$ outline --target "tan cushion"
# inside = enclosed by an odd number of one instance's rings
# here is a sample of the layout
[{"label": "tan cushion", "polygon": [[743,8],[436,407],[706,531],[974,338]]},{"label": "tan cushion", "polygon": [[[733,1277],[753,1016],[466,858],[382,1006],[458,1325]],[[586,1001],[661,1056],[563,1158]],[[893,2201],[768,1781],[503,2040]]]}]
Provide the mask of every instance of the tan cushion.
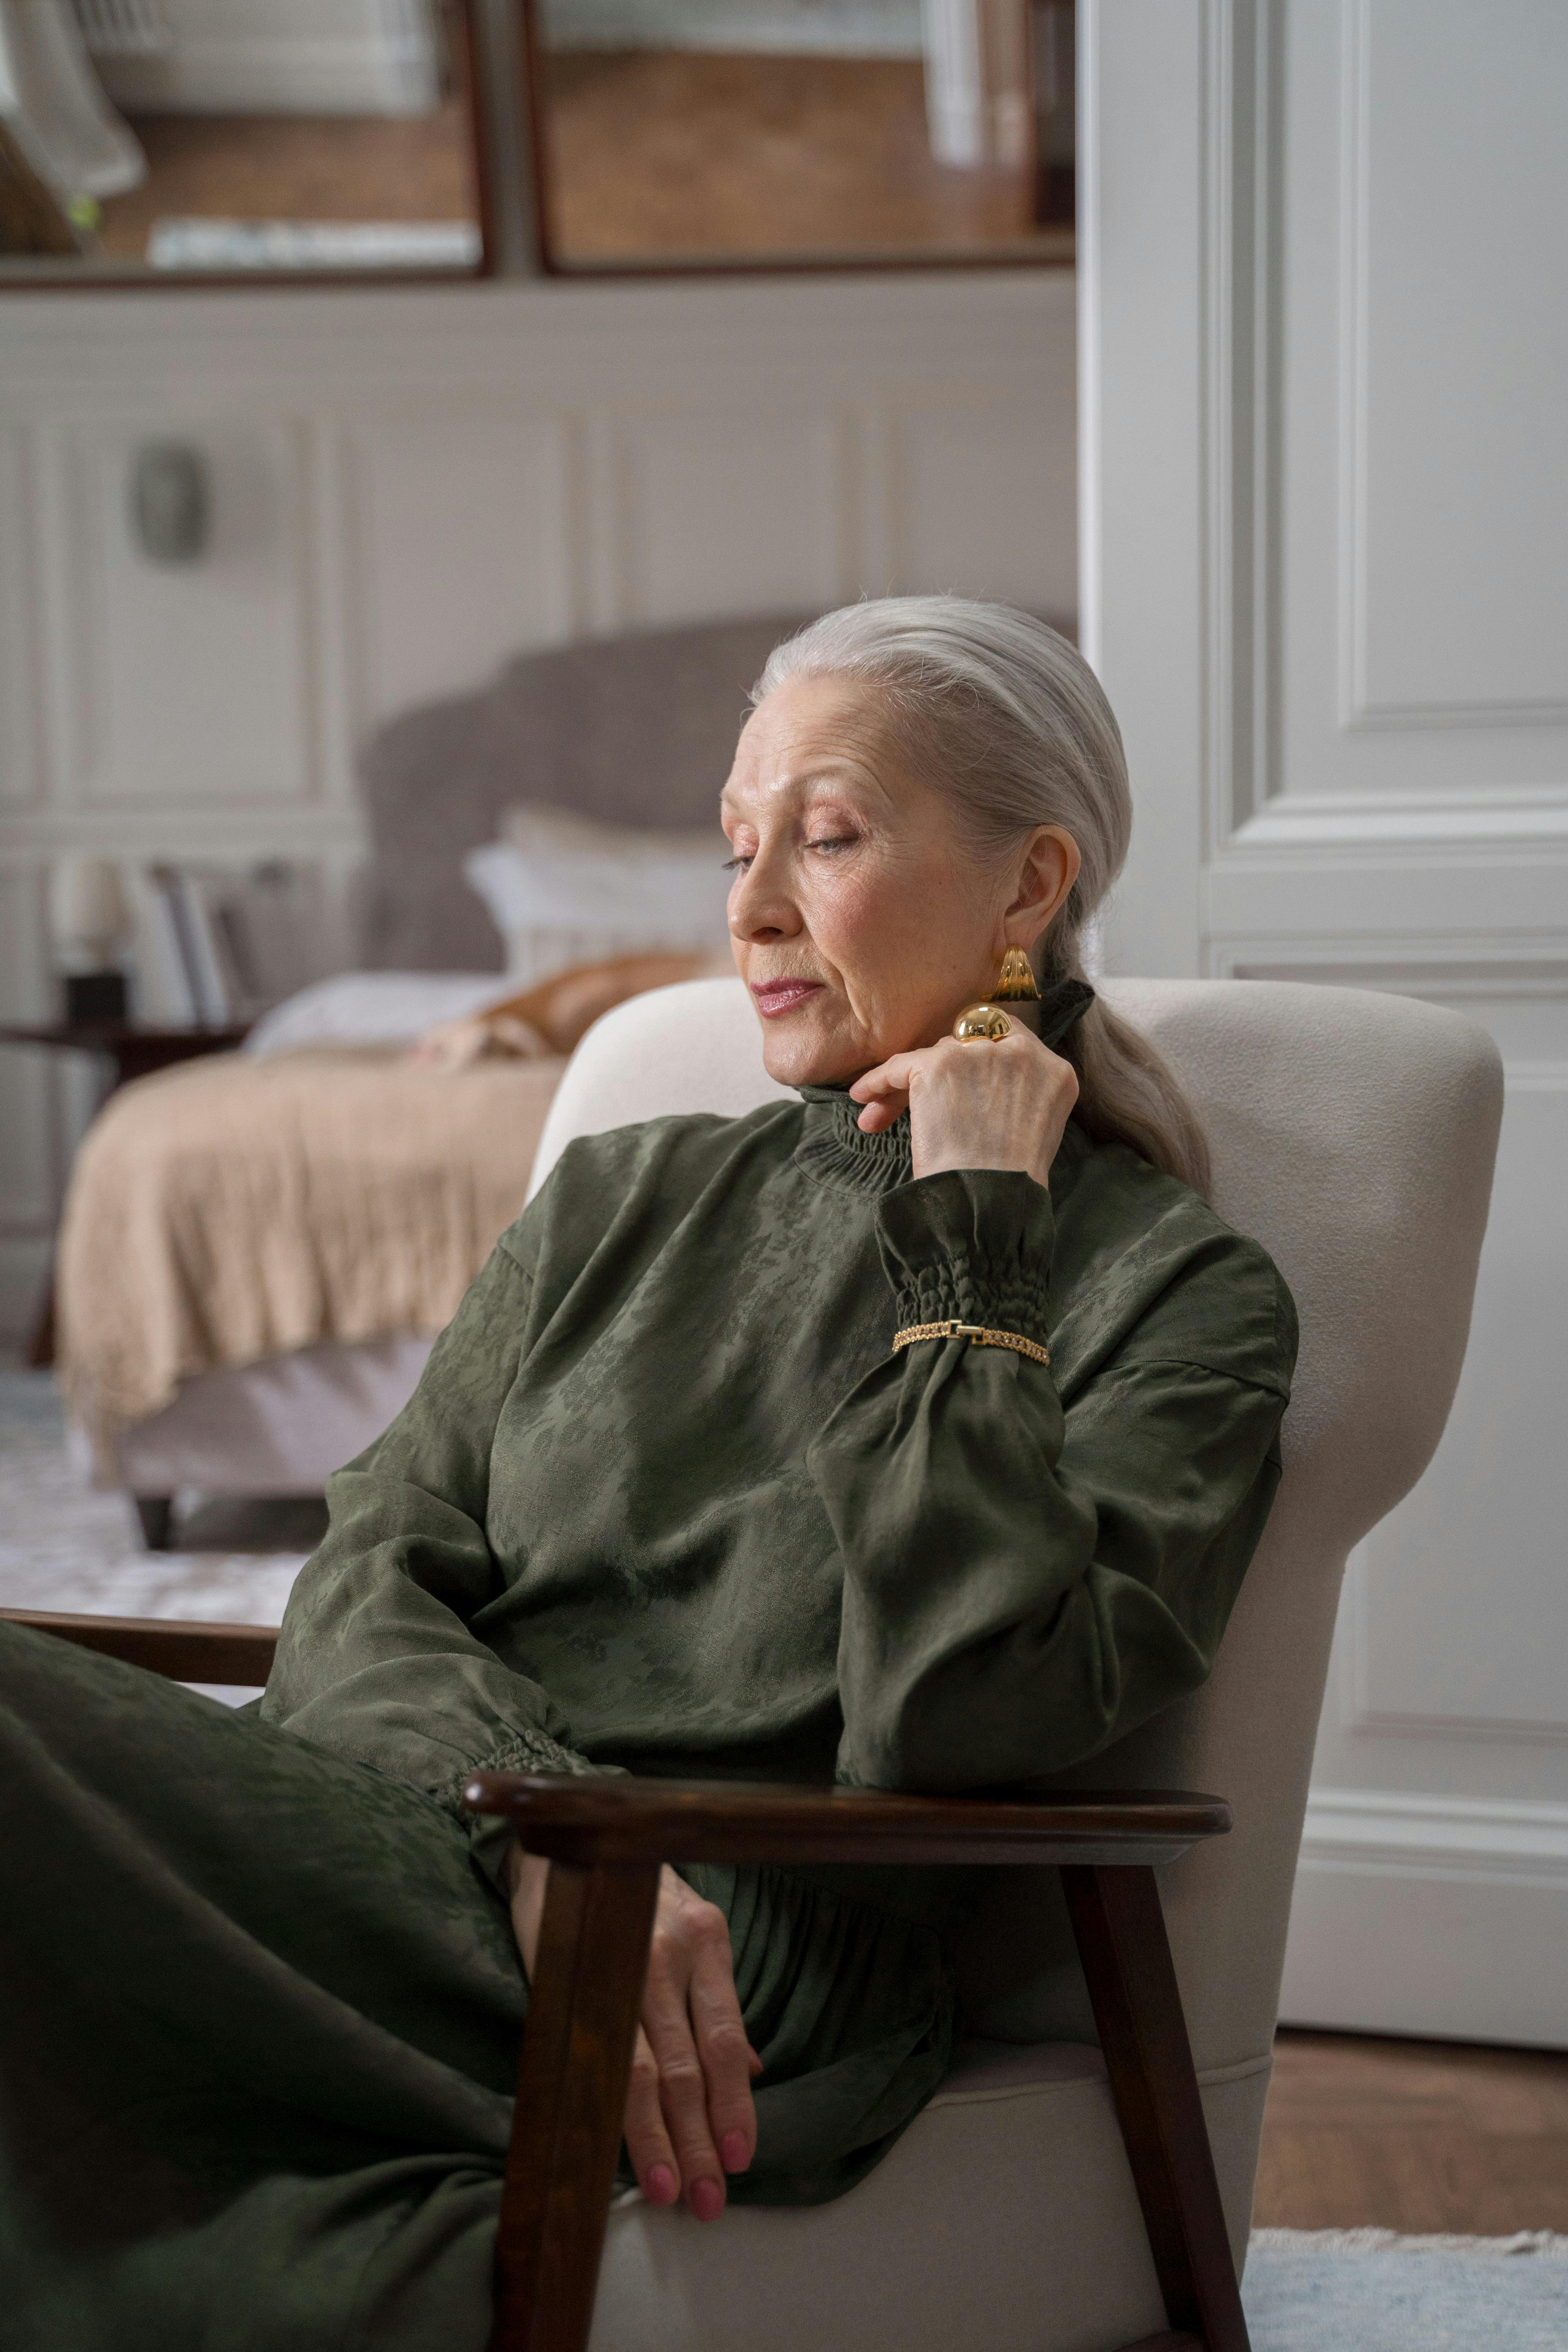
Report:
[{"label": "tan cushion", "polygon": [[[1101,2352],[1133,2342],[1166,2326],[1139,2208],[1098,2052],[1065,2044],[1022,2052],[975,2047],[876,2172],[834,2204],[808,2209],[733,2209],[710,2227],[632,2199],[610,2214],[591,2352]],[[1241,2258],[1268,2064],[1205,2087],[1205,2112]]]}]

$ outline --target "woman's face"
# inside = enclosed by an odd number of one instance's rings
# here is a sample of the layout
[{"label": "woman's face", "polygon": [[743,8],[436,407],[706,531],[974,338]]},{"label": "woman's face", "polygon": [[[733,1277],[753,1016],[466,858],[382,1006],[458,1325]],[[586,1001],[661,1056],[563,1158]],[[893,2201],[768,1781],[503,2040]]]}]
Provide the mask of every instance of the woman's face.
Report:
[{"label": "woman's face", "polygon": [[846,1084],[900,1051],[933,1044],[950,1031],[957,1012],[992,989],[1006,946],[1032,947],[1069,890],[1079,863],[1075,844],[1059,829],[1042,827],[999,865],[983,866],[963,842],[952,803],[905,769],[876,688],[834,677],[800,677],[777,688],[748,719],[721,800],[721,820],[735,860],[729,918],[734,960],[762,1020],[765,1069],[782,1084]]}]

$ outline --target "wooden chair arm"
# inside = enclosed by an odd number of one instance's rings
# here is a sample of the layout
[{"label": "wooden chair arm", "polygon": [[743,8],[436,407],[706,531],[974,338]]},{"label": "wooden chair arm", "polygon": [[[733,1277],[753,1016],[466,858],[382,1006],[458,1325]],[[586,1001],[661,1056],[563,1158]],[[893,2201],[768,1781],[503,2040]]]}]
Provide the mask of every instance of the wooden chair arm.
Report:
[{"label": "wooden chair arm", "polygon": [[1170,2326],[1125,2352],[1247,2352],[1247,2338],[1153,1865],[1231,1826],[1229,1807],[1215,1798],[1184,1793],[1073,1790],[1018,1797],[930,1798],[879,1791],[479,1772],[463,1791],[470,1810],[508,1819],[525,1847],[551,1857],[498,2225],[495,2318],[489,2352],[585,2352],[663,1862],[1058,1863]]},{"label": "wooden chair arm", "polygon": [[1217,1798],[1185,1792],[1073,1790],[1019,1798],[939,1798],[883,1791],[735,1783],[479,1772],[463,1791],[471,1811],[507,1817],[525,1849],[581,1867],[672,1862],[924,1864],[1059,1864],[1145,1865],[1166,1863],[1198,1841],[1230,1830],[1230,1808]]},{"label": "wooden chair arm", "polygon": [[0,1610],[0,1621],[49,1634],[174,1680],[217,1685],[264,1685],[268,1678],[279,1636],[277,1629],[254,1625],[192,1621],[125,1619],[71,1613]]}]

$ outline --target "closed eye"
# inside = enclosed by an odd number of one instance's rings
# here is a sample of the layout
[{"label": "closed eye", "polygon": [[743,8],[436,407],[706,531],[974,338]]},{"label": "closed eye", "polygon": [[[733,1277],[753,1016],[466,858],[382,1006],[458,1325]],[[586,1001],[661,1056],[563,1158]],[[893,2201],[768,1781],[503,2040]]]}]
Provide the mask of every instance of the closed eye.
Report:
[{"label": "closed eye", "polygon": [[[808,849],[831,854],[857,845],[860,836],[853,835],[829,836],[809,841],[805,845]],[[733,872],[746,868],[753,862],[753,853],[738,853],[722,862],[722,870]]]}]

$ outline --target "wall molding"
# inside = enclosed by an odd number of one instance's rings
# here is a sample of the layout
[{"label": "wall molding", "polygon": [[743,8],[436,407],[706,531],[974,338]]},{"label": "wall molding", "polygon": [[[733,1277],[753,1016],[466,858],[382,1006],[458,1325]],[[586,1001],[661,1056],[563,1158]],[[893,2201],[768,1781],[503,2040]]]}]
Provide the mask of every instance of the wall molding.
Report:
[{"label": "wall molding", "polygon": [[[1568,932],[1556,939],[1521,940],[1506,934],[1464,941],[1405,938],[1394,943],[1330,937],[1226,941],[1215,961],[1215,977],[1290,981],[1389,991],[1447,1004],[1458,1000],[1468,1002],[1568,1001]],[[1510,1073],[1521,1066],[1510,1060]]]},{"label": "wall molding", "polygon": [[1558,1956],[1568,1935],[1568,1803],[1521,1799],[1491,1800],[1319,1784],[1309,1795],[1279,2004],[1281,2023],[1561,2049],[1563,2037]]},{"label": "wall molding", "polygon": [[1309,1794],[1301,1849],[1302,1867],[1459,1878],[1547,1888],[1568,1895],[1568,1804],[1537,1801],[1502,1801],[1314,1786]]},{"label": "wall molding", "polygon": [[1275,850],[1340,850],[1349,855],[1390,845],[1458,843],[1505,845],[1528,842],[1568,843],[1568,782],[1559,786],[1506,787],[1472,793],[1290,794],[1279,796],[1252,811],[1215,846],[1215,862]]}]

